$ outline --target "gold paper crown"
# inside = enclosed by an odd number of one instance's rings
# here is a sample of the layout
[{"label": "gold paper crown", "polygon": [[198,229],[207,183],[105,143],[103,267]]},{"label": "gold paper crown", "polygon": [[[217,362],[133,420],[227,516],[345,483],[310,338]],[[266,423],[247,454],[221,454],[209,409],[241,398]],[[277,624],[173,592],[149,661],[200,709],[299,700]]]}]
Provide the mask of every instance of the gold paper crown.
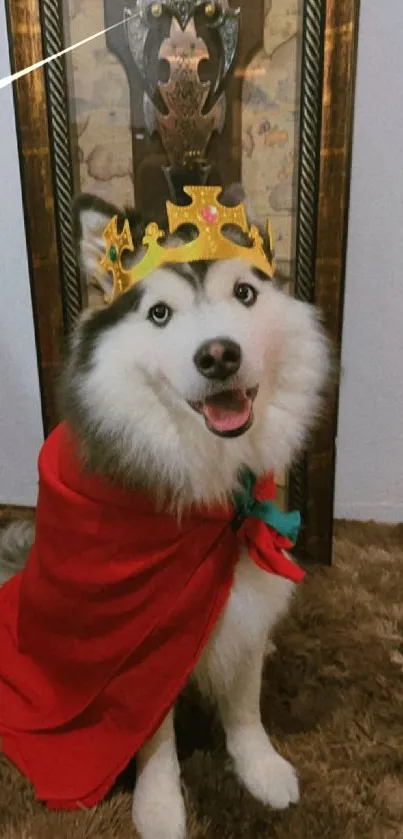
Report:
[{"label": "gold paper crown", "polygon": [[[189,187],[184,188],[185,193],[192,198],[192,204],[182,207],[177,206],[168,201],[166,206],[170,234],[174,234],[183,225],[191,225],[197,228],[199,233],[198,237],[192,241],[177,247],[165,247],[158,242],[166,238],[155,222],[147,226],[142,243],[147,250],[142,259],[129,270],[124,269],[121,262],[122,253],[126,250],[135,253],[129,223],[126,218],[120,234],[117,227],[117,216],[111,219],[104,231],[103,235],[106,245],[106,253],[100,265],[113,275],[114,284],[112,293],[105,301],[111,303],[121,294],[128,290],[152,272],[167,263],[189,263],[201,260],[217,260],[242,259],[263,272],[268,278],[272,278],[274,273],[274,255],[270,222],[266,223],[269,247],[269,258],[265,253],[262,236],[255,225],[249,227],[244,204],[229,208],[221,204],[217,199],[223,190],[219,187]],[[248,235],[250,246],[240,246],[225,237],[222,232],[222,228],[227,225],[235,226]]]}]

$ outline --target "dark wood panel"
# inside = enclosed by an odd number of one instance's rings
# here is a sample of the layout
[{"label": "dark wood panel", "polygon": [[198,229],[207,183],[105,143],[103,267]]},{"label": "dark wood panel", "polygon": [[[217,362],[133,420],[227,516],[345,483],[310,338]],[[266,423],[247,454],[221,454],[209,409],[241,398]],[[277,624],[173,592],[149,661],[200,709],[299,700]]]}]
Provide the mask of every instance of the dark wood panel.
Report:
[{"label": "dark wood panel", "polygon": [[[64,331],[56,224],[54,208],[52,168],[45,79],[43,69],[37,69],[18,80],[14,85],[14,95],[16,111],[27,241],[42,398],[44,428],[46,434],[57,421],[54,393],[54,377],[60,365]],[[30,66],[43,58],[41,25],[38,0],[9,0],[8,9],[11,65],[14,72]]]},{"label": "dark wood panel", "polygon": [[[328,0],[326,14],[320,167],[319,184],[315,301],[323,311],[328,332],[340,355],[343,300],[351,161],[351,150],[359,3],[354,0]],[[337,428],[338,388],[334,387],[328,399],[326,417],[316,435],[313,450],[308,459],[308,516],[306,535],[306,548],[309,555],[320,561],[330,561],[332,539],[335,460],[335,440]]]}]

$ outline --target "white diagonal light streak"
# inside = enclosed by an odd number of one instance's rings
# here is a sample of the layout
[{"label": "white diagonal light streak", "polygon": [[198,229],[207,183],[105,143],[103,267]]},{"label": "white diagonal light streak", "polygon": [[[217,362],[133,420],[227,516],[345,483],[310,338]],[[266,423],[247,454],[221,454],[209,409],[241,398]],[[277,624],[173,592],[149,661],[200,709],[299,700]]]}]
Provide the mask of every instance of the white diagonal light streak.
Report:
[{"label": "white diagonal light streak", "polygon": [[41,67],[59,58],[77,48],[84,45],[96,38],[123,24],[123,20],[116,23],[66,48],[61,51],[50,56],[28,67],[13,74],[0,79],[0,89],[4,88],[19,79]]}]

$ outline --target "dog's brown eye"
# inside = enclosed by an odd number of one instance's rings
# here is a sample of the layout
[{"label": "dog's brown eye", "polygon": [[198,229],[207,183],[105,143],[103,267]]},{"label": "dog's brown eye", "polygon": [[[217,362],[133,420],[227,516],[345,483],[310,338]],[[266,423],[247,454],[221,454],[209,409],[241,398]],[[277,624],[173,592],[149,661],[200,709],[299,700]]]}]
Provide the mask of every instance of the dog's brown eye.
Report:
[{"label": "dog's brown eye", "polygon": [[234,295],[244,306],[249,307],[253,306],[256,301],[258,293],[254,287],[246,283],[241,282],[236,284],[234,291]]},{"label": "dog's brown eye", "polygon": [[166,304],[162,303],[158,303],[149,310],[148,317],[157,327],[165,327],[171,318],[173,313],[171,309]]}]

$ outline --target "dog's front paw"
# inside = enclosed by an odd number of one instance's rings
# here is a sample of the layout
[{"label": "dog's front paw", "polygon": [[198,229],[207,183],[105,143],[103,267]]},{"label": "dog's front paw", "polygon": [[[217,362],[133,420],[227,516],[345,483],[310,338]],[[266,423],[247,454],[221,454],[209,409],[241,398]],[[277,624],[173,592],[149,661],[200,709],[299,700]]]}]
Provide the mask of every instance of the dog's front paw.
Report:
[{"label": "dog's front paw", "polygon": [[293,803],[297,803],[299,799],[299,785],[296,773],[292,765],[275,752],[269,752],[263,757],[261,756],[259,761],[242,767],[242,774],[241,779],[251,794],[263,803],[275,809],[284,809]]},{"label": "dog's front paw", "polygon": [[252,737],[248,744],[243,737],[237,742],[232,742],[230,752],[234,760],[237,775],[251,794],[264,804],[276,809],[285,809],[291,804],[299,802],[299,785],[297,775],[292,765],[278,754],[265,736],[254,741]]},{"label": "dog's front paw", "polygon": [[175,778],[165,778],[158,783],[151,783],[151,778],[139,776],[134,793],[132,815],[134,824],[139,834],[142,839],[186,839],[186,818],[185,807],[179,784]]}]

